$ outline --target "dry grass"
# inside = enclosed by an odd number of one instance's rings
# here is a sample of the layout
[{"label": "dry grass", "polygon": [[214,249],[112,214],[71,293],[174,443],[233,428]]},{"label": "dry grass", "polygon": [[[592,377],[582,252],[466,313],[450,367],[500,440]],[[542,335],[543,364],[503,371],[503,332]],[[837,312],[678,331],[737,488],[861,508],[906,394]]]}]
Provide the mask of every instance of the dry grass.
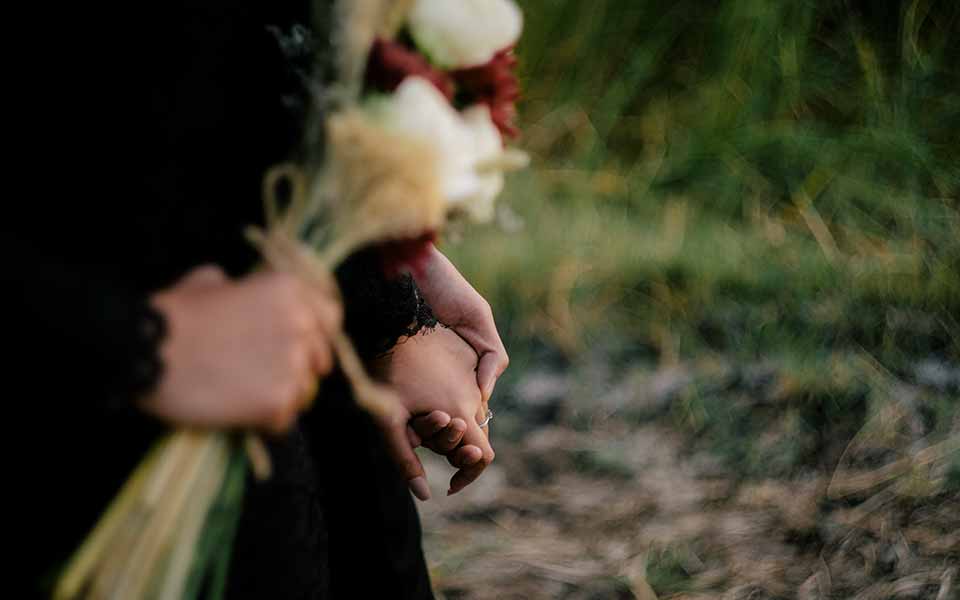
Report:
[{"label": "dry grass", "polygon": [[[846,445],[832,469],[804,463],[787,476],[744,477],[708,449],[697,450],[692,438],[662,418],[638,422],[608,407],[642,402],[666,390],[665,379],[692,387],[690,378],[676,379],[676,369],[666,376],[632,377],[622,385],[606,386],[607,394],[624,396],[624,385],[632,390],[626,399],[592,398],[595,409],[588,426],[580,426],[573,386],[552,390],[563,406],[557,418],[525,425],[523,439],[496,439],[499,458],[488,474],[461,495],[422,504],[427,549],[436,588],[443,598],[650,598],[653,590],[660,598],[747,598],[858,599],[951,597],[960,557],[960,490],[947,486],[944,478],[950,459],[959,451],[960,425],[945,434],[911,429],[910,420],[891,398]],[[450,472],[441,462],[425,457],[431,479],[439,485]],[[537,386],[518,387],[530,402]]]}]

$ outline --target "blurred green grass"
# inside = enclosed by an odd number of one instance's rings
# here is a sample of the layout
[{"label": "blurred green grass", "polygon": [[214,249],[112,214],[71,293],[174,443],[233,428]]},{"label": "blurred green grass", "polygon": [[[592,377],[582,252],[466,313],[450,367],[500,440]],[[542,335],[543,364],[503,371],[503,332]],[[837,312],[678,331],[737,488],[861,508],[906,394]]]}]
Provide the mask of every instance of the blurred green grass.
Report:
[{"label": "blurred green grass", "polygon": [[[522,146],[533,154],[533,168],[512,178],[504,200],[525,224],[518,233],[495,227],[468,233],[469,242],[444,248],[493,305],[514,362],[506,381],[517,381],[547,356],[569,365],[601,352],[611,360],[654,367],[713,358],[745,364],[772,362],[793,387],[786,406],[759,412],[731,401],[731,392],[698,393],[679,404],[677,421],[710,438],[749,474],[758,449],[739,441],[781,420],[788,448],[772,447],[784,463],[763,468],[784,471],[812,457],[831,435],[847,439],[863,422],[878,388],[861,374],[843,377],[841,365],[868,358],[895,377],[912,380],[918,361],[935,361],[955,370],[960,360],[960,5],[949,0],[890,2],[815,0],[697,2],[526,0],[526,33],[518,49],[525,95],[521,105]],[[941,425],[956,414],[958,390],[946,388],[929,393]],[[850,424],[831,431],[836,415],[850,416]]]}]

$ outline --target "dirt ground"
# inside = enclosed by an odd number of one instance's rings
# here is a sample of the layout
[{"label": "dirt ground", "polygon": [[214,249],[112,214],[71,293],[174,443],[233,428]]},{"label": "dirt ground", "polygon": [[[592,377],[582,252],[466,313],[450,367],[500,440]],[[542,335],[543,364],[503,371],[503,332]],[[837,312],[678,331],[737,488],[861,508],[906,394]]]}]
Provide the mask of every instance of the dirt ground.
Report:
[{"label": "dirt ground", "polygon": [[[622,385],[607,386],[606,398],[593,398],[597,409],[585,423],[570,417],[569,388],[554,376],[531,376],[513,391],[516,409],[525,416],[511,425],[522,433],[500,438],[494,433],[498,458],[479,481],[457,496],[445,498],[445,485],[452,471],[443,461],[424,455],[435,499],[421,505],[427,554],[438,597],[449,599],[608,598],[762,599],[773,598],[879,600],[889,598],[960,599],[960,493],[943,490],[943,460],[960,452],[958,430],[938,441],[919,435],[888,438],[885,452],[878,455],[861,433],[847,442],[842,457],[832,468],[815,467],[794,472],[788,477],[743,477],[707,450],[697,449],[689,434],[658,418],[638,422],[604,406],[650,401],[668,380],[673,387],[689,382],[670,373],[631,381],[625,394]],[[890,415],[894,431],[903,432],[901,415]],[[539,413],[524,409],[524,403],[537,405]],[[554,408],[541,411],[545,397]]]}]

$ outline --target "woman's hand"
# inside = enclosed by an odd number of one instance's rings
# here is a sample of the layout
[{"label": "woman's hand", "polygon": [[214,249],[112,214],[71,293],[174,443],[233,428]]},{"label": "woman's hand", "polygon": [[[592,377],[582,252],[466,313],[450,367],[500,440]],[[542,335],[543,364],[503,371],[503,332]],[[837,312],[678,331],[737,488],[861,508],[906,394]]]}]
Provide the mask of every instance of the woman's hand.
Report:
[{"label": "woman's hand", "polygon": [[486,432],[479,425],[487,411],[476,382],[477,353],[456,332],[443,327],[439,327],[432,331],[425,331],[398,344],[387,358],[382,360],[378,366],[387,381],[400,396],[410,415],[416,417],[412,421],[411,444],[423,444],[442,454],[446,454],[449,462],[460,470],[451,479],[448,494],[456,493],[477,478],[495,457]]},{"label": "woman's hand", "polygon": [[476,381],[485,403],[489,402],[497,380],[509,364],[509,358],[497,330],[490,305],[464,278],[444,255],[434,247],[421,269],[413,275],[424,297],[438,320],[451,328],[472,347],[479,359],[476,370]]},{"label": "woman's hand", "polygon": [[220,427],[253,427],[276,433],[283,433],[294,423],[298,414],[313,399],[319,378],[327,374],[332,366],[332,353],[325,334],[340,326],[341,309],[337,302],[309,288],[288,274],[261,272],[231,282],[218,267],[206,266],[194,270],[172,287],[155,295],[152,303],[166,318],[168,333],[161,350],[165,371],[154,393],[142,400],[142,408],[153,415],[180,425]]}]

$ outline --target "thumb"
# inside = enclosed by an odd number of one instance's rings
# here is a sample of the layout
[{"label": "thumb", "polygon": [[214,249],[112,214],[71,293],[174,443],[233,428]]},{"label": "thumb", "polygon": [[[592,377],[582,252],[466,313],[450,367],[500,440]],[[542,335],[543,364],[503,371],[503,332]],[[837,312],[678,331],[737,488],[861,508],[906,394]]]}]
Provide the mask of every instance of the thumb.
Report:
[{"label": "thumb", "polygon": [[480,357],[477,368],[477,383],[482,395],[482,399],[484,403],[489,401],[493,393],[496,382],[499,377],[506,368],[505,362],[497,352],[487,352]]},{"label": "thumb", "polygon": [[402,476],[406,480],[411,491],[421,501],[429,500],[431,495],[422,464],[412,446],[412,440],[408,434],[407,419],[393,418],[383,424],[381,428],[383,432],[387,453],[397,466]]},{"label": "thumb", "polygon": [[190,287],[201,287],[223,283],[227,280],[227,276],[219,266],[211,264],[205,264],[191,270],[181,281],[182,285]]}]

